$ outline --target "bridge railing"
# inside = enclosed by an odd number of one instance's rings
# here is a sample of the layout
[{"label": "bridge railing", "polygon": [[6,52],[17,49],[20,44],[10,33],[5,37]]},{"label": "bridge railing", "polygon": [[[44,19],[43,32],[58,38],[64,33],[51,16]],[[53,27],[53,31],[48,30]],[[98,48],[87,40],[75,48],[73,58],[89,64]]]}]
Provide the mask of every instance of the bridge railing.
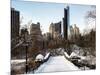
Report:
[{"label": "bridge railing", "polygon": [[51,55],[50,52],[46,54],[44,58],[44,62],[48,61],[48,59],[49,59]]},{"label": "bridge railing", "polygon": [[66,59],[69,60],[70,60],[70,56],[66,53],[68,52],[64,52],[63,54]]},{"label": "bridge railing", "polygon": [[34,60],[36,61],[34,62],[40,62],[41,64],[47,61],[49,60],[47,59],[49,59],[51,55],[50,56],[50,52],[48,53],[44,56],[41,54],[41,56],[40,56]]}]

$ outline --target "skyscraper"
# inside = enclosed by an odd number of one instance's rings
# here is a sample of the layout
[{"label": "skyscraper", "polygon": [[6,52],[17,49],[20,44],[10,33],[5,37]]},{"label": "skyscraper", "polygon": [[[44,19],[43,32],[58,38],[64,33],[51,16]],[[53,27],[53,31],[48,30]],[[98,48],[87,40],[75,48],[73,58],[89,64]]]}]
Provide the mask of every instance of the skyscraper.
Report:
[{"label": "skyscraper", "polygon": [[74,25],[74,33],[75,39],[79,39],[80,31],[79,29],[76,25],[75,23]]},{"label": "skyscraper", "polygon": [[19,36],[20,23],[20,12],[16,10],[13,8],[11,8],[11,39],[17,39],[15,38]]},{"label": "skyscraper", "polygon": [[40,23],[38,21],[37,24],[32,23],[30,27],[30,35],[37,35],[41,36],[42,34],[40,27]]},{"label": "skyscraper", "polygon": [[33,53],[32,56],[34,54],[35,55],[36,54],[37,55],[39,51],[41,51],[43,47],[43,38],[42,33],[40,27],[40,23],[38,21],[37,24],[32,23],[30,27],[30,33],[31,45],[30,49],[31,49]]},{"label": "skyscraper", "polygon": [[51,33],[52,38],[55,38],[55,36],[61,35],[61,21],[57,23],[51,23],[49,29],[50,34]]},{"label": "skyscraper", "polygon": [[73,26],[70,26],[70,40],[74,42],[80,38],[80,31],[78,27],[77,27],[75,23]]},{"label": "skyscraper", "polygon": [[68,37],[68,31],[69,19],[69,8],[68,5],[65,9],[64,7],[64,12],[63,25],[63,31],[64,39],[66,39],[67,41]]},{"label": "skyscraper", "polygon": [[74,38],[74,30],[72,26],[70,26],[70,40],[72,40],[73,42]]}]

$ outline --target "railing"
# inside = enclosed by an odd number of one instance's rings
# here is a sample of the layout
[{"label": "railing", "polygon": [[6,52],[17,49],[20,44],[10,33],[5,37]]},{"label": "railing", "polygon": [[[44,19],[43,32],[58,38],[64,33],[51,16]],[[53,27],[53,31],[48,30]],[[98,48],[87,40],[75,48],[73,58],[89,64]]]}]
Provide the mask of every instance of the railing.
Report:
[{"label": "railing", "polygon": [[48,60],[50,57],[51,56],[50,53],[48,53],[43,57],[39,58],[34,61],[38,62],[43,63],[47,61],[48,61]]},{"label": "railing", "polygon": [[51,54],[49,53],[48,52],[44,58],[44,62],[48,61],[49,57],[50,59]]},{"label": "railing", "polygon": [[68,52],[64,52],[63,54],[66,59],[69,60],[70,60],[70,56],[66,53]]}]

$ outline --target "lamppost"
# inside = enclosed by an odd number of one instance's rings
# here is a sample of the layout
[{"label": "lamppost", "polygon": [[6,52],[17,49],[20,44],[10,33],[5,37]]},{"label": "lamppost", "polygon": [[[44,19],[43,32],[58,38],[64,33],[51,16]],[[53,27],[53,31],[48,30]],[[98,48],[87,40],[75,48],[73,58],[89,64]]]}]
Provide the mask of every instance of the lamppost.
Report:
[{"label": "lamppost", "polygon": [[28,37],[27,33],[27,29],[24,29],[24,38],[23,45],[25,49],[26,59],[26,64],[25,62],[26,70],[26,75],[28,71],[27,57],[28,59],[28,50],[29,42],[26,40],[28,40],[27,36]]},{"label": "lamppost", "polygon": [[25,65],[26,67],[26,75],[28,71],[28,69],[27,59],[28,57],[28,53],[27,49],[28,51],[28,46],[29,46],[28,42],[24,41],[23,45],[25,49],[26,59],[25,57],[26,61]]}]

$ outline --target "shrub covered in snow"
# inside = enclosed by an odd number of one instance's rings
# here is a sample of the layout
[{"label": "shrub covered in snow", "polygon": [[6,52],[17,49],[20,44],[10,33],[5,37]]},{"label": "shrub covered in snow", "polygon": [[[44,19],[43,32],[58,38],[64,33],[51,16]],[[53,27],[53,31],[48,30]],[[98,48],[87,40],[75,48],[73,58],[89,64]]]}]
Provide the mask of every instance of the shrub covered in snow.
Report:
[{"label": "shrub covered in snow", "polygon": [[35,59],[35,61],[43,61],[44,57],[42,54],[38,54]]}]

